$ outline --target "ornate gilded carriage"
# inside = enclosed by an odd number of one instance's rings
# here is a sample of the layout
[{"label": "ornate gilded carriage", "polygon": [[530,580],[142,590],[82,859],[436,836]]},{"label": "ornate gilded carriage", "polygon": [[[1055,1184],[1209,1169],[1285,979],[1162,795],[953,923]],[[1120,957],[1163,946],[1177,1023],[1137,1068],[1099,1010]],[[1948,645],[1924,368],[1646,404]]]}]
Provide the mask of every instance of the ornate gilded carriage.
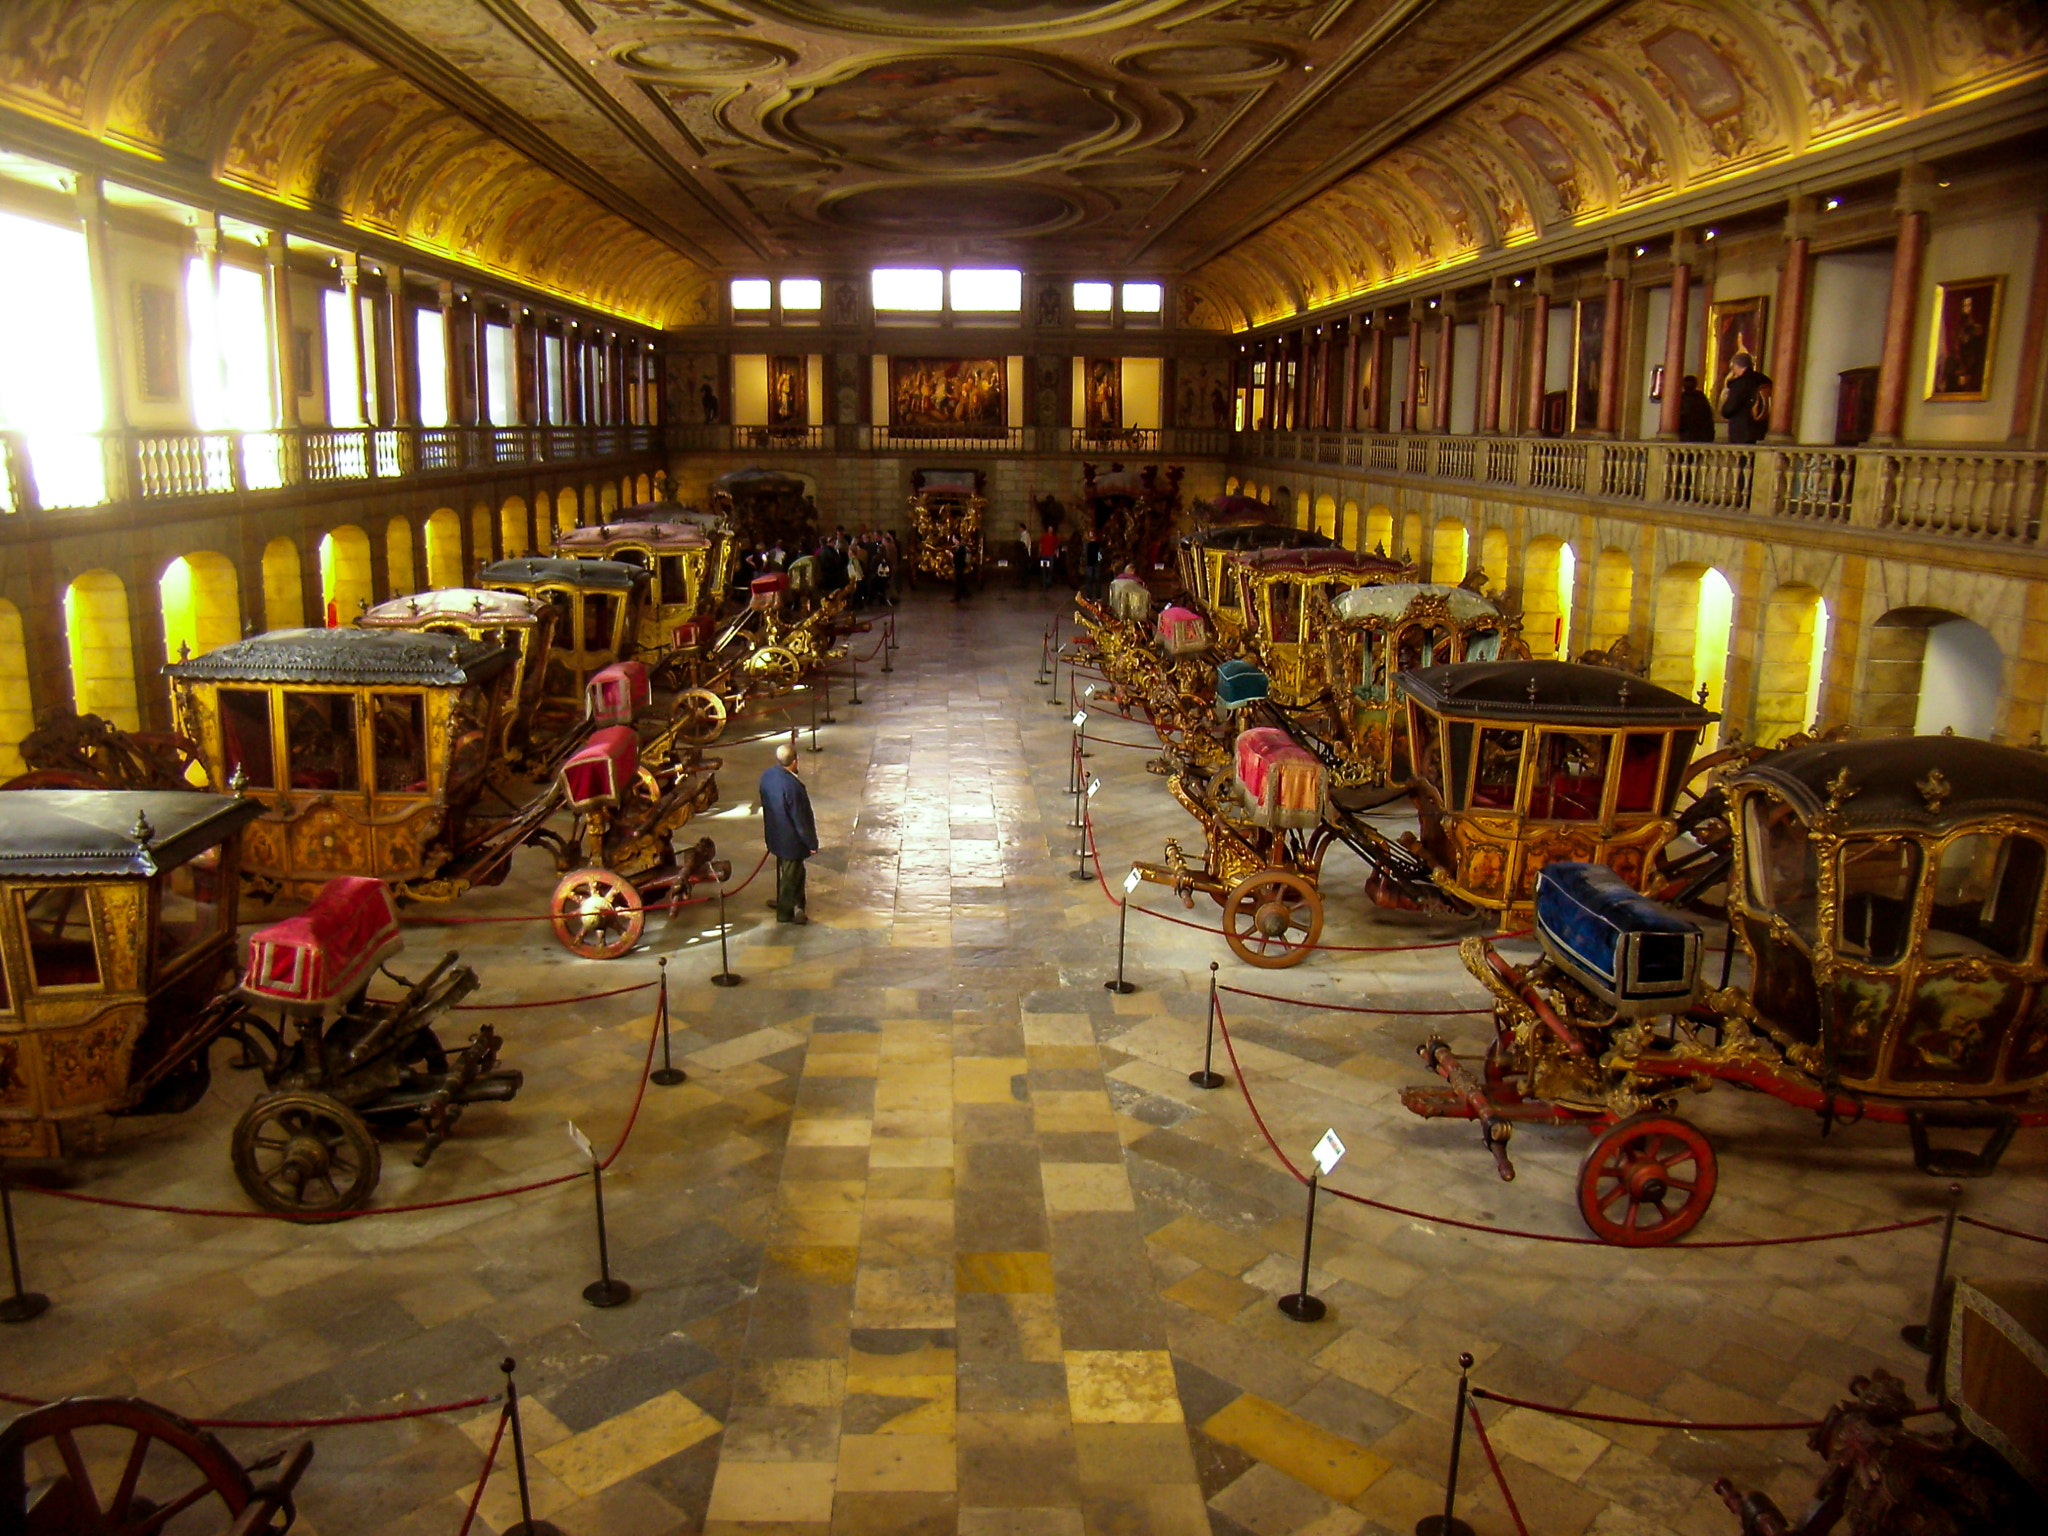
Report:
[{"label": "ornate gilded carriage", "polygon": [[1471,661],[1399,673],[1395,683],[1406,706],[1408,747],[1422,825],[1421,840],[1442,887],[1467,904],[1503,912],[1526,911],[1534,900],[1537,874],[1547,864],[1578,859],[1613,867],[1633,888],[1642,889],[1653,873],[1652,858],[1677,831],[1677,804],[1696,745],[1716,716],[1679,695],[1612,670],[1556,661]]},{"label": "ornate gilded carriage", "polygon": [[541,685],[541,710],[557,714],[580,711],[590,675],[635,652],[647,598],[651,572],[642,567],[613,560],[522,557],[494,562],[479,573],[480,584],[490,590],[514,593],[556,606],[560,613],[553,627]]},{"label": "ornate gilded carriage", "polygon": [[649,599],[640,611],[634,641],[640,653],[658,654],[677,647],[702,644],[701,630],[716,619],[733,575],[735,548],[731,531],[721,524],[701,528],[697,523],[632,517],[557,533],[554,553],[563,558],[614,561],[636,566],[650,572]]},{"label": "ornate gilded carriage", "polygon": [[[1315,531],[1270,522],[1235,522],[1209,527],[1182,537],[1176,548],[1176,561],[1184,598],[1208,620],[1226,649],[1234,648],[1244,632],[1246,622],[1236,584],[1225,575],[1226,563],[1233,555],[1262,549],[1332,549],[1335,541]],[[1263,504],[1248,503],[1263,513]]]},{"label": "ornate gilded carriage", "polygon": [[336,875],[371,875],[394,882],[435,880],[466,842],[464,818],[483,790],[502,713],[510,707],[516,655],[506,647],[450,636],[352,629],[276,630],[167,667],[180,727],[199,744],[210,778],[217,787],[247,786],[267,807],[244,836],[243,867],[254,880],[307,899]]},{"label": "ornate gilded carriage", "polygon": [[[1304,708],[1324,701],[1329,691],[1321,626],[1327,610],[1319,606],[1355,589],[1402,581],[1413,576],[1413,565],[1380,555],[1330,548],[1260,548],[1234,552],[1223,561],[1223,580],[1233,588],[1237,600],[1231,612],[1242,626],[1240,644],[1267,674],[1270,698],[1285,708]],[[1224,636],[1224,625],[1218,622],[1219,639]]]},{"label": "ornate gilded carriage", "polygon": [[978,470],[916,470],[912,476],[912,493],[908,501],[913,545],[912,554],[913,570],[919,575],[946,582],[953,580],[952,545],[957,538],[966,550],[968,575],[979,576],[984,558],[985,474]]},{"label": "ornate gilded carriage", "polygon": [[533,745],[531,725],[540,700],[556,625],[566,617],[565,609],[551,602],[511,592],[452,587],[389,600],[367,610],[356,622],[358,627],[372,631],[450,634],[475,642],[500,644],[514,653],[513,674],[508,693],[511,707],[500,711],[493,729],[493,761],[516,767]]}]

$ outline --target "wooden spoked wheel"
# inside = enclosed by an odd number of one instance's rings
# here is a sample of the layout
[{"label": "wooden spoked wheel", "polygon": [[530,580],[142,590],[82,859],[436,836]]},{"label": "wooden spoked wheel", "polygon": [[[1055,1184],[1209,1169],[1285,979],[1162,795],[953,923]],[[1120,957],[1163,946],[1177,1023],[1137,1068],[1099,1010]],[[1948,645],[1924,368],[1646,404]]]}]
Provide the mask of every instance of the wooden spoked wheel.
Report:
[{"label": "wooden spoked wheel", "polygon": [[298,1215],[338,1214],[362,1207],[376,1187],[382,1169],[379,1148],[366,1123],[355,1111],[323,1093],[292,1089],[258,1098],[237,1123],[231,1140],[231,1158],[238,1178],[250,1198],[267,1209]]},{"label": "wooden spoked wheel", "polygon": [[784,646],[771,644],[758,649],[746,661],[745,670],[750,682],[758,688],[771,691],[785,691],[795,686],[801,671],[800,664],[794,652]]},{"label": "wooden spoked wheel", "polygon": [[556,887],[550,902],[553,932],[565,947],[583,958],[609,960],[628,953],[640,939],[645,927],[644,901],[631,882],[608,870],[592,867],[565,874]]},{"label": "wooden spoked wheel", "polygon": [[1323,904],[1317,887],[1303,875],[1277,868],[1263,869],[1244,880],[1229,893],[1224,902],[1224,934],[1231,949],[1247,963],[1265,968],[1285,968],[1299,963],[1310,954],[1319,937],[1323,922]]},{"label": "wooden spoked wheel", "polygon": [[[0,1526],[32,1536],[218,1536],[258,1497],[246,1471],[214,1436],[169,1411],[133,1398],[71,1398],[23,1413],[0,1432]],[[280,1531],[291,1523],[288,1512],[277,1522],[264,1522],[261,1532]]]},{"label": "wooden spoked wheel", "polygon": [[1672,1242],[1691,1230],[1703,1216],[1717,1187],[1717,1159],[1707,1136],[1688,1122],[1667,1113],[1651,1111],[1624,1118],[1601,1133],[1581,1164],[1578,1180],[1578,1204],[1588,1228],[1603,1241],[1620,1246],[1655,1246]]},{"label": "wooden spoked wheel", "polygon": [[698,746],[708,745],[719,739],[728,723],[729,713],[725,700],[719,695],[707,689],[692,688],[683,691],[677,698],[673,713],[677,736],[684,742]]}]

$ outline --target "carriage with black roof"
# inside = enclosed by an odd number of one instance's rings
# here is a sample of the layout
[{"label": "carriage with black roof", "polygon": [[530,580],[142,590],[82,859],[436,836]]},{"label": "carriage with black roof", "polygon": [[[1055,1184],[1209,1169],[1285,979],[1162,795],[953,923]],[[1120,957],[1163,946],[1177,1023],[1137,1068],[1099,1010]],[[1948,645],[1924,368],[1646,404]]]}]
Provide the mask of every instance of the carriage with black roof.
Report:
[{"label": "carriage with black roof", "polygon": [[1403,1092],[1416,1114],[1476,1119],[1503,1178],[1514,1176],[1506,1147],[1515,1124],[1582,1125],[1596,1134],[1576,1183],[1579,1212],[1597,1237],[1629,1247],[1671,1242],[1698,1224],[1718,1184],[1718,1160],[1707,1134],[1677,1111],[1684,1096],[1726,1081],[1816,1112],[1827,1125],[1865,1121],[1905,1126],[1919,1168],[1944,1177],[1988,1176],[2018,1129],[2048,1124],[2048,966],[2041,951],[2048,910],[2048,759],[2033,751],[1946,736],[1805,743],[1760,758],[1732,771],[1711,799],[1729,829],[1728,932],[1718,986],[1703,975],[1703,932],[1685,913],[1635,893],[1618,873],[1578,861],[1549,865],[1534,884],[1539,959],[1515,965],[1483,939],[1466,940],[1464,963],[1494,996],[1496,1034],[1478,1074],[1433,1036],[1421,1054],[1451,1086]]}]

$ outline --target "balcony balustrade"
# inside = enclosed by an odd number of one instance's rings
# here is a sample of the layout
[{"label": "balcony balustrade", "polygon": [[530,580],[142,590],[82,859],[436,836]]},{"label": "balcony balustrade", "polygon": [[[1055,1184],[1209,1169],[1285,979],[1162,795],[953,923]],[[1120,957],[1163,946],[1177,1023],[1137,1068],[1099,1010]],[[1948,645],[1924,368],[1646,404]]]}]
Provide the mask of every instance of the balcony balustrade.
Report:
[{"label": "balcony balustrade", "polygon": [[689,453],[761,453],[904,454],[1056,455],[1108,460],[1222,458],[1231,451],[1232,434],[1222,429],[1144,428],[1093,431],[1081,428],[1021,426],[959,432],[940,429],[857,424],[774,427],[754,425],[692,424],[666,428],[666,443],[671,451]]}]

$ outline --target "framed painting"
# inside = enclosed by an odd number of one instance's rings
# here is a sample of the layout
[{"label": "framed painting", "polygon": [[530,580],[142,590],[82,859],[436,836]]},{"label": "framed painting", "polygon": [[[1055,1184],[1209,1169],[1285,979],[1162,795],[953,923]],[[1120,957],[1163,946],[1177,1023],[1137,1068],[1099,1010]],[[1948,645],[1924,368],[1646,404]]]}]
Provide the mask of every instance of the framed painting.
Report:
[{"label": "framed painting", "polygon": [[1606,336],[1607,303],[1604,298],[1575,300],[1569,418],[1572,430],[1592,430],[1599,426],[1602,363]]},{"label": "framed painting", "polygon": [[137,337],[138,394],[142,399],[154,402],[176,401],[179,397],[180,380],[178,359],[176,295],[170,287],[137,283],[133,290],[136,315]]},{"label": "framed painting", "polygon": [[1749,354],[1757,371],[1764,372],[1767,313],[1769,300],[1762,295],[1716,302],[1710,306],[1703,385],[1710,397],[1718,401],[1729,368],[1735,355],[1744,352]]},{"label": "framed painting", "polygon": [[1001,436],[1007,428],[1005,359],[1001,358],[925,358],[894,356],[890,358],[891,431],[923,432],[929,435]]},{"label": "framed painting", "polygon": [[800,356],[771,356],[768,361],[767,389],[768,395],[768,424],[773,427],[800,427],[808,424],[808,375],[807,358]]},{"label": "framed painting", "polygon": [[2005,278],[2001,275],[1937,283],[1925,399],[1929,401],[1984,401],[1988,395]]},{"label": "framed painting", "polygon": [[1121,431],[1123,424],[1121,389],[1121,360],[1116,358],[1088,358],[1084,360],[1085,428],[1090,433]]},{"label": "framed painting", "polygon": [[314,355],[313,332],[307,328],[295,328],[293,332],[292,359],[294,388],[301,397],[308,396],[314,392]]}]

